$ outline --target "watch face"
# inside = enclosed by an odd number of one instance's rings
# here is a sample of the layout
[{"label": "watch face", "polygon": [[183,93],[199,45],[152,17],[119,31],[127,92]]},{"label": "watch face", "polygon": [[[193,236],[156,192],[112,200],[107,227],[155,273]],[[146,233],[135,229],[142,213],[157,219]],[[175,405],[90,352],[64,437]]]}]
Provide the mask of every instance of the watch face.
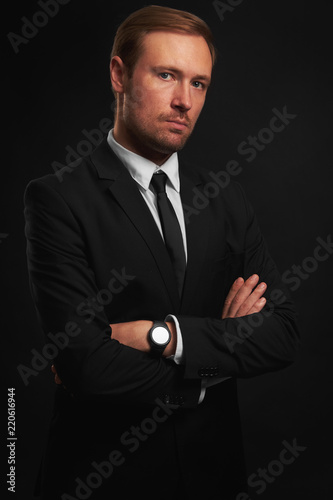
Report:
[{"label": "watch face", "polygon": [[152,338],[155,343],[159,345],[163,345],[169,342],[169,331],[165,328],[161,326],[157,326],[152,332]]}]

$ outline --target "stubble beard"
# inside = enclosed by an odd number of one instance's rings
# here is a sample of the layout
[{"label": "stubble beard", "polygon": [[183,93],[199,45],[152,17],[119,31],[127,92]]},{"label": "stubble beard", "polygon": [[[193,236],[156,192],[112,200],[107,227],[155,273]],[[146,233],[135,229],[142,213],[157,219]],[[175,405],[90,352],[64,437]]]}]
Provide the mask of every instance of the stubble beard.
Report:
[{"label": "stubble beard", "polygon": [[146,145],[155,151],[164,154],[172,154],[181,150],[182,150],[191,134],[186,134],[179,130],[173,130],[172,132],[156,131],[151,132],[146,129],[139,129],[139,135]]},{"label": "stubble beard", "polygon": [[[158,125],[162,124],[171,119],[185,119],[179,113],[177,117],[175,112],[172,117],[164,115],[157,116],[157,126],[155,128],[150,125],[156,120],[155,116],[153,121],[147,117],[143,120],[136,117],[135,109],[133,110],[127,109],[127,111],[124,115],[124,120],[128,131],[131,134],[132,138],[141,149],[150,149],[160,154],[170,155],[183,149],[193,130],[190,121],[186,120],[188,127],[184,130],[173,129],[172,131],[162,130]],[[169,128],[172,128],[171,123]]]}]

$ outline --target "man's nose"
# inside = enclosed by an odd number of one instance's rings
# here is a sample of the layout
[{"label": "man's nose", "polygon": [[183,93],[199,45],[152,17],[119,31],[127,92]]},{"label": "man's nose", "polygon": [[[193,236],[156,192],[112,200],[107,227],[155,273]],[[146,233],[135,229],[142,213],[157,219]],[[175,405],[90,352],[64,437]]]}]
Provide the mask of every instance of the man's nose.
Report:
[{"label": "man's nose", "polygon": [[175,90],[172,102],[172,107],[182,111],[183,112],[188,111],[190,110],[192,106],[191,91],[189,84],[184,82],[184,83],[179,84]]}]

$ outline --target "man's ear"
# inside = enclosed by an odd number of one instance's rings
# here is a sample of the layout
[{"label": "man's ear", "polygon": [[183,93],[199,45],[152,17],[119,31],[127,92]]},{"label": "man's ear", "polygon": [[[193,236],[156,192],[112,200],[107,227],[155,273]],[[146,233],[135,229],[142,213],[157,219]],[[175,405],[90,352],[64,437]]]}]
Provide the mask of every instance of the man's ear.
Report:
[{"label": "man's ear", "polygon": [[115,56],[111,59],[110,66],[110,76],[112,85],[114,92],[121,94],[124,93],[125,73],[126,71],[125,66],[122,60],[119,56]]}]

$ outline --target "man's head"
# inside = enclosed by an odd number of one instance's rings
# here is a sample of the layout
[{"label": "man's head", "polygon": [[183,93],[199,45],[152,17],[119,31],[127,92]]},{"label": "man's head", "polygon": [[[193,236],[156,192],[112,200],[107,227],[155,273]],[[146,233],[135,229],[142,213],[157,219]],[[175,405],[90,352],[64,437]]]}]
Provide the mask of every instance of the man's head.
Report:
[{"label": "man's head", "polygon": [[190,135],[204,104],[207,90],[210,82],[212,69],[216,56],[211,32],[205,22],[190,13],[160,6],[149,6],[135,12],[124,21],[117,31],[112,51],[110,64],[112,87],[117,99],[117,109],[115,127],[115,138],[125,147],[158,163],[162,163],[170,154],[181,149]]}]

